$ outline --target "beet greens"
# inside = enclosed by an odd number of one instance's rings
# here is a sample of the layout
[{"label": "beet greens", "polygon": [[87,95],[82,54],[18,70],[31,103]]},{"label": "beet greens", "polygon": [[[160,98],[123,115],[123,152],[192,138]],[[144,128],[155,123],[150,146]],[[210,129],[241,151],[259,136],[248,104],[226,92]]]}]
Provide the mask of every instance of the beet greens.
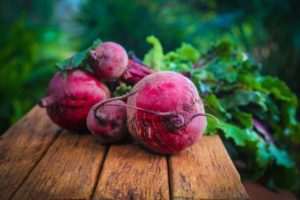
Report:
[{"label": "beet greens", "polygon": [[243,178],[258,180],[265,184],[274,188],[278,187],[288,189],[294,191],[299,187],[299,172],[297,171],[296,164],[300,160],[299,156],[297,157],[300,141],[300,125],[296,118],[296,112],[298,104],[296,96],[291,91],[285,83],[275,77],[265,76],[261,73],[261,66],[257,64],[252,60],[243,52],[236,49],[229,43],[225,41],[218,43],[205,52],[199,52],[196,48],[189,44],[183,43],[181,47],[173,51],[163,54],[162,46],[158,40],[152,36],[147,39],[154,47],[145,55],[144,60],[145,64],[159,70],[177,71],[189,77],[195,84],[206,106],[205,111],[219,118],[220,124],[211,118],[207,118],[208,124],[206,131],[207,135],[220,134],[230,154]]}]

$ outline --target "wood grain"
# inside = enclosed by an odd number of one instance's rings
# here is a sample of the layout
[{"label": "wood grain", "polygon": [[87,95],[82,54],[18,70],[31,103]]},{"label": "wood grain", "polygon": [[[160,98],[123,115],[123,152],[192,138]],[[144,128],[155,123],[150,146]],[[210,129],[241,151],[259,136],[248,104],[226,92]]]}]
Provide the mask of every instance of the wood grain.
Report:
[{"label": "wood grain", "polygon": [[89,134],[78,134],[67,131],[63,131],[58,138],[49,149],[45,155],[13,197],[13,199],[19,200],[32,199],[42,200],[49,199],[89,199],[93,191],[97,179],[101,164],[105,154],[106,147],[101,145]]},{"label": "wood grain", "polygon": [[221,139],[217,136],[204,136],[199,142],[186,150],[175,156],[171,156],[168,161],[169,163],[170,177],[171,197],[174,199],[248,199],[247,193],[241,183],[240,177],[224,147]]},{"label": "wood grain", "polygon": [[111,146],[107,155],[93,199],[109,199],[113,200],[122,199],[133,199],[152,200],[169,199],[168,176],[166,157],[149,153],[141,149],[134,145],[130,145],[125,145]]},{"label": "wood grain", "polygon": [[50,121],[44,110],[36,106],[24,117],[0,137],[0,195],[2,200],[9,199],[16,190],[28,175],[58,135],[60,129]]},{"label": "wood grain", "polygon": [[179,154],[168,157],[150,153],[135,145],[127,144],[111,145],[106,156],[107,148],[99,143],[89,134],[80,134],[62,130],[51,122],[47,116],[45,110],[35,106],[27,115],[0,137],[0,199],[39,199],[127,199],[174,199],[249,199],[241,183],[240,178],[219,136],[205,136],[196,144]]}]

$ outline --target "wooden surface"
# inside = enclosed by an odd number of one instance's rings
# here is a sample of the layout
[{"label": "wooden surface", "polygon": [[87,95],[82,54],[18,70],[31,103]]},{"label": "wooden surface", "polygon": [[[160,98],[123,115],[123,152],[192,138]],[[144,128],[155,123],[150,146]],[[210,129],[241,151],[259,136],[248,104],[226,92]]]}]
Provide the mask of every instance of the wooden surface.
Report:
[{"label": "wooden surface", "polygon": [[98,172],[105,154],[105,147],[96,142],[92,136],[88,134],[76,134],[64,131],[49,149],[47,153],[34,169],[31,174],[13,197],[13,199],[31,199],[35,198],[40,199],[87,199],[89,198],[97,179]]},{"label": "wooden surface", "polygon": [[59,133],[60,129],[47,118],[45,111],[37,107],[35,107],[21,120],[4,134],[0,138],[0,199],[9,199],[14,192],[16,191],[45,153],[57,137]]},{"label": "wooden surface", "polygon": [[112,199],[222,199],[249,199],[241,183],[239,175],[218,136],[205,136],[196,144],[177,155],[168,157],[151,153],[132,144],[120,144],[107,147],[100,144],[88,133],[75,133],[60,129],[49,120],[44,110],[35,106],[25,117],[0,137],[0,199]]},{"label": "wooden surface", "polygon": [[104,164],[94,197],[94,199],[159,199],[169,199],[168,178],[167,162],[165,157],[148,153],[136,146],[127,144],[127,145],[112,146],[109,151]]},{"label": "wooden surface", "polygon": [[[170,175],[170,186],[172,193],[172,198],[176,199],[246,199],[245,195],[245,191],[242,185],[237,182],[240,178],[238,173],[231,161],[222,143],[221,139],[217,136],[212,136],[208,137],[203,137],[199,143],[187,149],[176,156],[169,157]],[[187,163],[189,164],[182,164]]]}]

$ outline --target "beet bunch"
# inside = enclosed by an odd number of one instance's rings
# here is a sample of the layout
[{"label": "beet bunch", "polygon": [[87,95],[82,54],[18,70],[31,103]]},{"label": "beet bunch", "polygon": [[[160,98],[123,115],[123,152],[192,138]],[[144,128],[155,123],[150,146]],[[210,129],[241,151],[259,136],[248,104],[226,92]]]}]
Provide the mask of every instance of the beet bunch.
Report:
[{"label": "beet bunch", "polygon": [[[195,86],[189,79],[178,73],[174,72],[156,72],[148,67],[138,60],[128,57],[126,50],[119,44],[112,42],[104,42],[87,51],[87,57],[82,59],[81,63],[74,64],[70,63],[60,71],[56,73],[50,82],[48,88],[46,95],[40,102],[40,106],[46,108],[48,115],[53,122],[65,129],[80,131],[88,128],[91,133],[102,143],[110,143],[117,142],[125,138],[129,133],[135,141],[152,151],[164,154],[172,154],[180,152],[197,141],[202,135],[206,127],[206,116],[203,104]],[[126,95],[117,96],[113,96],[115,89],[123,83],[134,86]],[[83,63],[86,63],[88,67],[84,67]]]}]

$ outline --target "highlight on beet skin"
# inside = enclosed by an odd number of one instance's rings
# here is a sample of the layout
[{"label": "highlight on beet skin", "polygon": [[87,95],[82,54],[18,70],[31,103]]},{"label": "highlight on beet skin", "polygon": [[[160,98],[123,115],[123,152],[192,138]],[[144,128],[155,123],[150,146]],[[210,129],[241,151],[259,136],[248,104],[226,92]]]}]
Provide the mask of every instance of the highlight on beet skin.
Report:
[{"label": "highlight on beet skin", "polygon": [[89,52],[90,56],[90,60],[89,64],[95,74],[95,76],[99,79],[107,81],[111,81],[116,79],[118,78],[123,74],[127,67],[128,61],[128,56],[126,50],[120,45],[116,43],[112,42],[104,42],[94,49]]},{"label": "highlight on beet skin", "polygon": [[[179,73],[173,72],[156,72],[147,76],[136,84],[132,90],[135,94],[128,96],[127,103],[129,107],[127,109],[127,124],[130,133],[136,141],[152,151],[164,154],[172,154],[180,152],[197,141],[201,137],[205,130],[207,123],[203,103],[194,84],[188,79]],[[135,107],[138,109],[133,109]]]},{"label": "highlight on beet skin", "polygon": [[108,88],[89,73],[85,71],[78,69],[75,69],[64,72],[57,72],[50,82],[48,88],[46,96],[39,103],[40,107],[45,107],[48,115],[52,121],[61,127],[66,129],[73,130],[82,130],[86,128],[86,118],[89,111],[92,106],[100,101],[101,101],[110,97],[110,94]]}]

